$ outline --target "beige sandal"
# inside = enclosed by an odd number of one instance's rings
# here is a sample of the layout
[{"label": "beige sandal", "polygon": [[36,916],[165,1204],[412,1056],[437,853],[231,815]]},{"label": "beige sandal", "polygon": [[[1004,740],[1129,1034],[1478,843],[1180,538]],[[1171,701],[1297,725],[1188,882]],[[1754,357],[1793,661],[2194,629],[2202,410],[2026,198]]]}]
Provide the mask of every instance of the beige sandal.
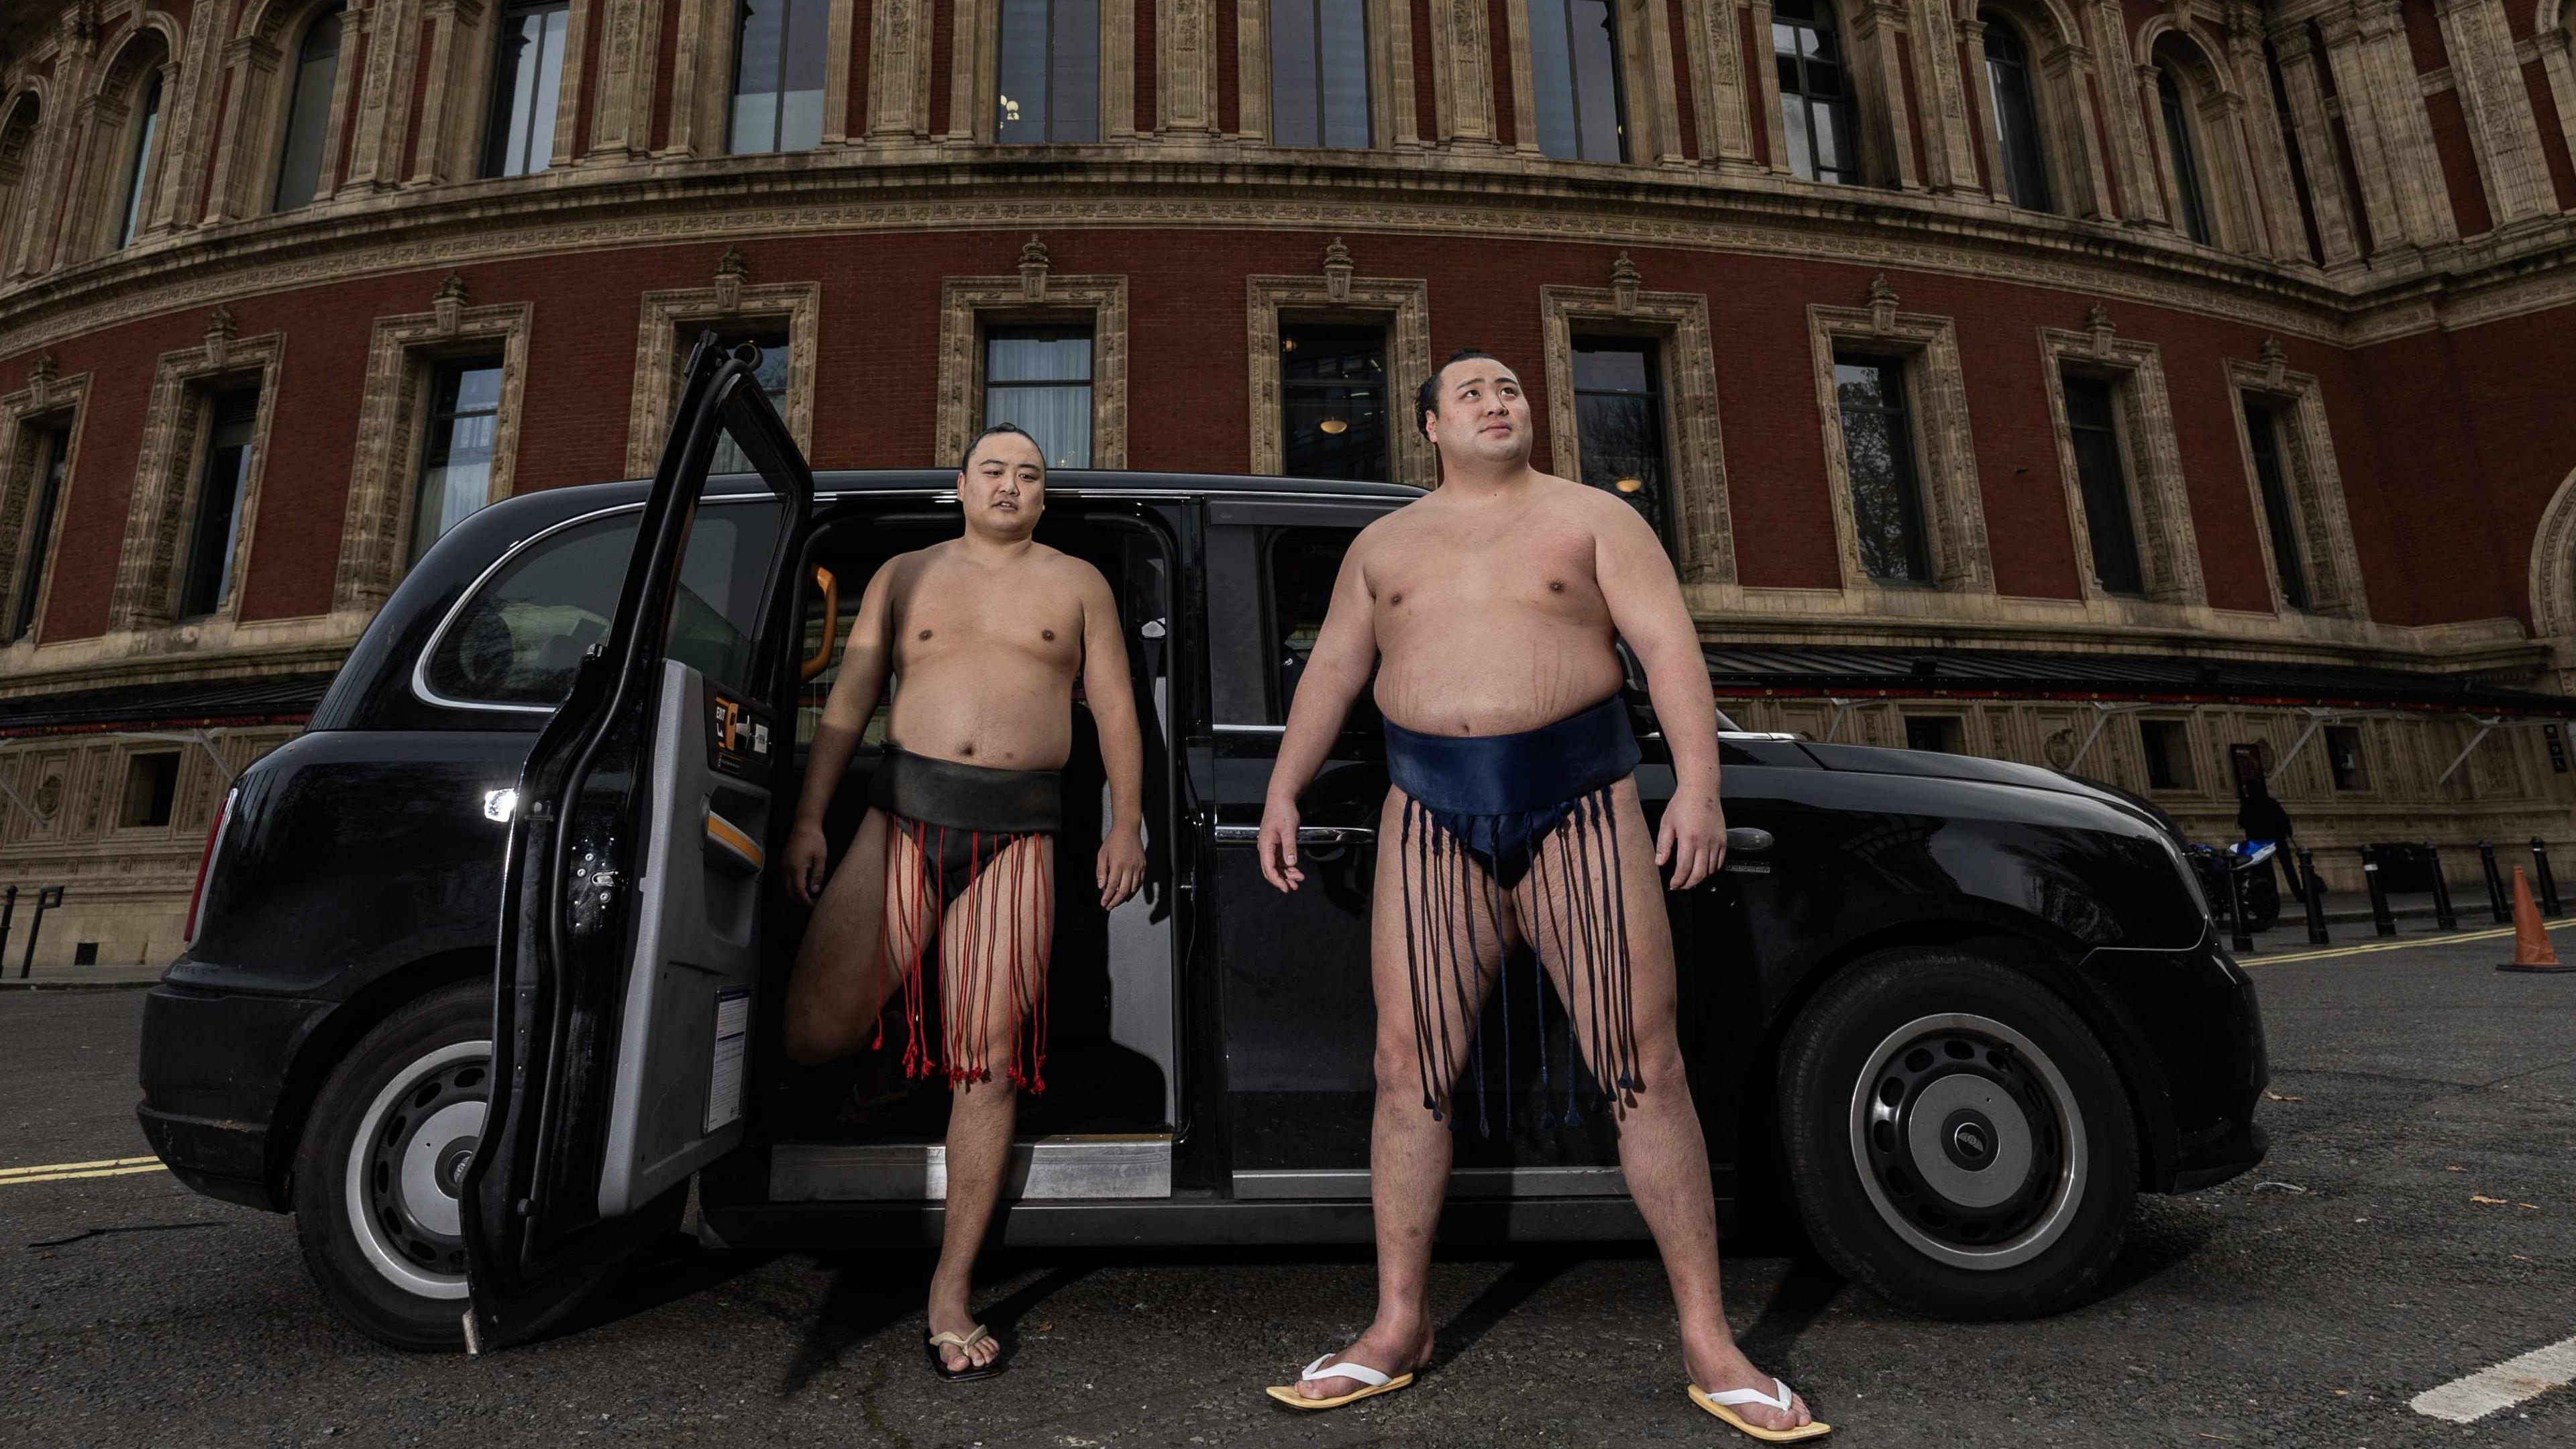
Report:
[{"label": "beige sandal", "polygon": [[1334,1378],[1350,1378],[1362,1384],[1362,1388],[1339,1396],[1324,1398],[1307,1398],[1298,1393],[1296,1386],[1269,1386],[1265,1392],[1275,1400],[1292,1408],[1303,1410],[1329,1410],[1380,1394],[1394,1392],[1410,1385],[1416,1376],[1411,1370],[1395,1376],[1352,1362],[1327,1363],[1334,1355],[1328,1354],[1318,1358],[1301,1373],[1301,1381],[1310,1382]]},{"label": "beige sandal", "polygon": [[[973,1362],[971,1351],[974,1347],[995,1337],[985,1325],[976,1325],[968,1334],[960,1335],[949,1331],[928,1336],[924,1342],[931,1370],[944,1381],[957,1382],[994,1376],[1003,1372],[1007,1366],[1008,1353],[998,1353],[991,1362],[979,1365]],[[946,1367],[942,1347],[952,1347],[968,1355],[968,1367],[956,1371]]]},{"label": "beige sandal", "polygon": [[1725,1390],[1711,1395],[1694,1384],[1688,1386],[1690,1397],[1695,1404],[1745,1434],[1763,1442],[1784,1443],[1822,1438],[1832,1433],[1832,1426],[1818,1420],[1792,1429],[1771,1429],[1752,1424],[1735,1413],[1729,1405],[1758,1404],[1784,1412],[1792,1408],[1794,1397],[1786,1382],[1774,1377],[1776,1396],[1754,1389]]}]

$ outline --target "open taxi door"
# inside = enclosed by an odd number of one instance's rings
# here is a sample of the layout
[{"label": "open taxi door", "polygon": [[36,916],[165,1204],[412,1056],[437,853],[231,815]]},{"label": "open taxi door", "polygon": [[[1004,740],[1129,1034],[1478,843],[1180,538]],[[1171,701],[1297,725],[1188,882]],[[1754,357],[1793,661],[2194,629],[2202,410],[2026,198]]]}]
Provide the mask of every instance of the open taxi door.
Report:
[{"label": "open taxi door", "polygon": [[[793,783],[779,768],[791,742],[766,706],[800,642],[789,615],[787,575],[813,508],[812,474],[756,380],[756,353],[729,353],[709,334],[694,349],[674,422],[642,514],[609,633],[580,663],[565,701],[538,738],[522,772],[508,838],[497,960],[491,1096],[482,1137],[460,1185],[461,1225],[471,1300],[464,1324],[470,1352],[541,1333],[626,1260],[675,1227],[692,1174],[739,1144],[754,992],[759,989],[764,852]],[[708,488],[712,460],[727,439],[767,486]]]}]

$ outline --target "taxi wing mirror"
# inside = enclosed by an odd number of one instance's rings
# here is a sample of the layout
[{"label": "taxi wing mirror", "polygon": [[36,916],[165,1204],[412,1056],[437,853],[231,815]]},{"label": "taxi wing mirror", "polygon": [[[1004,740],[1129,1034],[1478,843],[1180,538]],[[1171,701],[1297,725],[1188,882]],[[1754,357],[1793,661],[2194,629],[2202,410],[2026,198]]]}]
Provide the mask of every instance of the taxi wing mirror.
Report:
[{"label": "taxi wing mirror", "polygon": [[830,665],[838,632],[837,578],[829,568],[817,567],[814,571],[815,582],[822,592],[824,611],[820,640],[815,653],[801,661],[799,669],[799,683],[809,682]]}]

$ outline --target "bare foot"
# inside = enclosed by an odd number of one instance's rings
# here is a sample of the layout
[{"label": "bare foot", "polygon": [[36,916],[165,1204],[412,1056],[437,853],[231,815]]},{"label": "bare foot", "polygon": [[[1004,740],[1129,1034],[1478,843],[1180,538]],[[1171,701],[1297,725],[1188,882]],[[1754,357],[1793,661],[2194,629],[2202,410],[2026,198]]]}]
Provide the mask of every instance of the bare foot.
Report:
[{"label": "bare foot", "polygon": [[[1754,1389],[1767,1396],[1776,1394],[1775,1376],[1756,1367],[1732,1344],[1702,1352],[1686,1352],[1687,1365],[1692,1373],[1692,1382],[1705,1393],[1713,1394],[1736,1389]],[[1789,1430],[1807,1425],[1814,1419],[1802,1397],[1792,1391],[1790,1406],[1784,1411],[1759,1402],[1730,1405],[1734,1413],[1757,1427],[1774,1430]]]},{"label": "bare foot", "polygon": [[[1381,1371],[1391,1379],[1422,1368],[1432,1355],[1433,1333],[1427,1325],[1417,1327],[1372,1325],[1355,1343],[1332,1357],[1332,1363],[1352,1362]],[[1300,1396],[1307,1399],[1335,1398],[1369,1386],[1359,1380],[1342,1375],[1313,1379],[1300,1379],[1296,1387]]]},{"label": "bare foot", "polygon": [[[962,1298],[954,1302],[944,1302],[935,1294],[929,1307],[928,1320],[930,1334],[953,1333],[963,1337],[971,1334],[977,1325]],[[942,1364],[952,1373],[989,1365],[1000,1353],[1000,1342],[989,1336],[963,1350],[953,1344],[940,1345]]]}]

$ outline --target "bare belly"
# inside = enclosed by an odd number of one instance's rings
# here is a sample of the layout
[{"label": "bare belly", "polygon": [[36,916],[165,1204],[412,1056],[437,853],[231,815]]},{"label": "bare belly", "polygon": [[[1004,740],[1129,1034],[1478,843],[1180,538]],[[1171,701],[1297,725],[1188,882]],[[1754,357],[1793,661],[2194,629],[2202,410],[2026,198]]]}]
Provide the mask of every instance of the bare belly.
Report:
[{"label": "bare belly", "polygon": [[914,754],[999,769],[1040,770],[1061,768],[1070,755],[1072,678],[1064,669],[1006,645],[989,648],[948,647],[931,660],[914,661],[900,673],[889,717],[889,737],[902,748]]},{"label": "bare belly", "polygon": [[1461,736],[1501,735],[1538,728],[1568,717],[1613,695],[1622,684],[1615,649],[1590,628],[1506,628],[1450,624],[1428,618],[1409,625],[1393,639],[1381,638],[1382,659],[1373,694],[1383,717],[1416,732]]}]

